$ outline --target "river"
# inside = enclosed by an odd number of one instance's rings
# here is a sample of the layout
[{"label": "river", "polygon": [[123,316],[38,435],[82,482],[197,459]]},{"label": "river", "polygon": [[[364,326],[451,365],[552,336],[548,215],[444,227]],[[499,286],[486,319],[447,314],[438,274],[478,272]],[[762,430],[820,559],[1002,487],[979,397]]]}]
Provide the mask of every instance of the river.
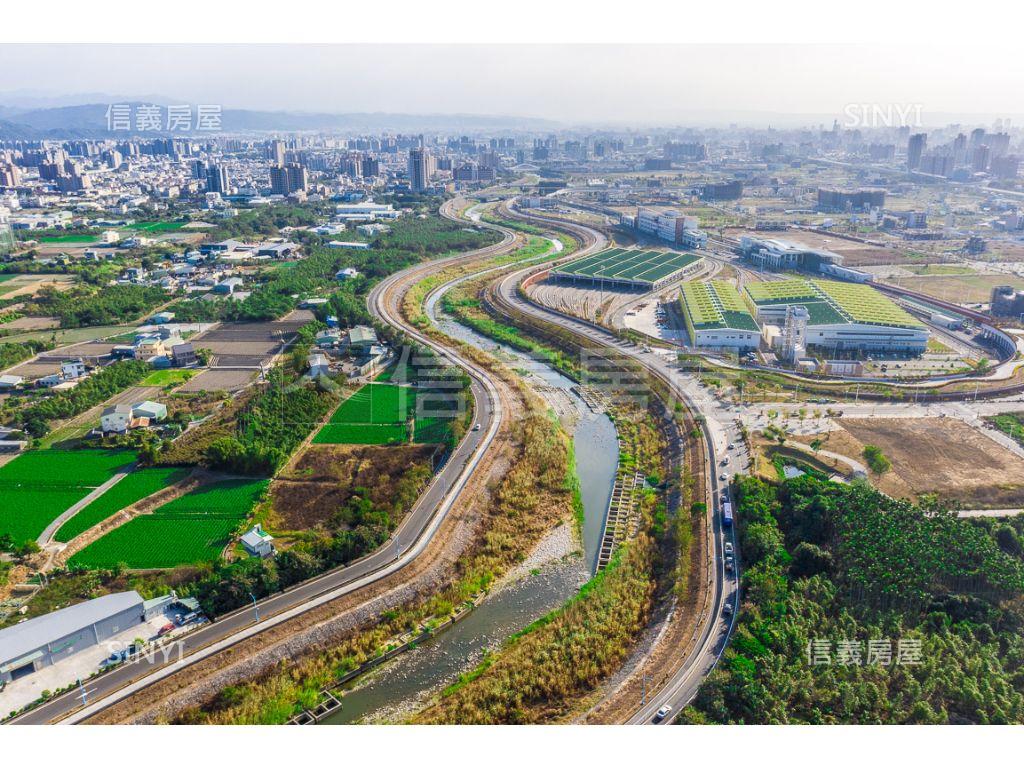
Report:
[{"label": "river", "polygon": [[352,683],[354,687],[342,696],[342,708],[324,720],[326,724],[365,722],[393,722],[413,711],[435,691],[457,679],[458,675],[478,664],[487,650],[497,647],[512,634],[564,603],[589,579],[595,570],[601,534],[617,467],[618,449],[614,427],[607,415],[594,413],[574,391],[575,383],[547,365],[509,347],[497,343],[456,322],[439,308],[440,294],[432,295],[425,306],[428,316],[445,333],[497,356],[512,369],[521,372],[548,402],[572,434],[584,513],[582,554],[569,527],[549,534],[528,560],[466,618],[420,646]]}]

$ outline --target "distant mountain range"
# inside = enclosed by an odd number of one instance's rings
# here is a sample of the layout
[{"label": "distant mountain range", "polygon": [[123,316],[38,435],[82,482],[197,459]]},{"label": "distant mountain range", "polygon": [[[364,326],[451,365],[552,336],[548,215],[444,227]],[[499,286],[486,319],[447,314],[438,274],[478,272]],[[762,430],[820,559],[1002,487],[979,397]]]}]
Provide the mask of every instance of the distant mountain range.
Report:
[{"label": "distant mountain range", "polygon": [[[559,126],[557,122],[534,118],[461,114],[437,114],[419,115],[396,113],[318,113],[224,109],[221,115],[221,130],[226,133],[290,131],[335,131],[376,133],[386,131],[412,133],[424,131],[465,132],[488,130],[548,130]],[[111,103],[131,105],[133,116],[137,107],[156,103],[166,109],[166,103],[182,104],[187,102],[165,102],[123,100],[101,103],[38,107],[0,105],[0,139],[15,140],[110,138],[135,133],[140,136],[161,135],[159,131],[109,131],[107,114]],[[209,131],[195,134],[209,136]]]}]

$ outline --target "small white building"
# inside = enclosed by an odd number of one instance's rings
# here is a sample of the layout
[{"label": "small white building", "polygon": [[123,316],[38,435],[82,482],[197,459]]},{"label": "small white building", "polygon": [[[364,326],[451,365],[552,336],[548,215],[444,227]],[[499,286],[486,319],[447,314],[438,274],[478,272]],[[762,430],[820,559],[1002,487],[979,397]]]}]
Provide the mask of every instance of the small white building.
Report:
[{"label": "small white building", "polygon": [[3,375],[0,375],[0,389],[12,389],[22,385],[24,381],[23,377],[11,374],[7,374]]},{"label": "small white building", "polygon": [[117,434],[125,434],[128,430],[129,424],[132,419],[132,407],[128,404],[122,403],[106,407],[101,415],[100,423],[102,432],[106,434],[112,433]]},{"label": "small white building", "polygon": [[329,376],[330,372],[328,358],[324,355],[319,353],[309,354],[307,361],[309,366],[309,376],[312,378],[318,378],[322,376]]},{"label": "small white building", "polygon": [[147,400],[133,405],[131,408],[131,414],[132,418],[147,418],[151,421],[161,421],[167,418],[167,409],[166,405],[152,401]]},{"label": "small white building", "polygon": [[61,362],[61,377],[66,380],[81,378],[86,373],[86,367],[82,359],[76,359]]},{"label": "small white building", "polygon": [[346,280],[353,279],[359,276],[359,272],[353,267],[347,267],[340,270],[335,274],[335,278],[339,280]]},{"label": "small white building", "polygon": [[247,553],[251,556],[265,558],[273,556],[276,550],[273,544],[273,538],[270,534],[263,531],[261,524],[257,523],[256,525],[242,536],[240,540]]}]

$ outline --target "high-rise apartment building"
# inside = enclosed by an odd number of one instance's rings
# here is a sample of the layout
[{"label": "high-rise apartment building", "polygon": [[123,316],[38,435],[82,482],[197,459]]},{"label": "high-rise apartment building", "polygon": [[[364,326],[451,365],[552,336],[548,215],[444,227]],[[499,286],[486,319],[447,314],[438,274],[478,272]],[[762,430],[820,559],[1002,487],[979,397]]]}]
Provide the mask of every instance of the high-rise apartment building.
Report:
[{"label": "high-rise apartment building", "polygon": [[287,163],[283,165],[271,168],[271,189],[274,194],[289,195],[301,191],[305,191],[308,187],[308,175],[306,169],[298,163]]},{"label": "high-rise apartment building", "polygon": [[918,133],[910,136],[907,147],[907,166],[908,170],[916,170],[920,165],[922,156],[927,144],[927,134],[923,133]]}]

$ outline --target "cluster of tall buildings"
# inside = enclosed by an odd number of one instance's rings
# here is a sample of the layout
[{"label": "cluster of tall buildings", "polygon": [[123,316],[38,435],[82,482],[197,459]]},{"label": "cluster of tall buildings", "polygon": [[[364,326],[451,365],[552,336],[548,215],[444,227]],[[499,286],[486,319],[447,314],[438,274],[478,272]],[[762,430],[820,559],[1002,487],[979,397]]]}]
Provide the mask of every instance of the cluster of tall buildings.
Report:
[{"label": "cluster of tall buildings", "polygon": [[907,170],[936,176],[949,177],[961,169],[972,173],[986,173],[998,179],[1012,179],[1017,176],[1020,165],[1020,158],[1010,154],[1010,134],[1002,131],[990,132],[983,128],[976,128],[968,135],[961,132],[952,140],[928,150],[928,133],[916,133],[910,136],[907,145]]}]

